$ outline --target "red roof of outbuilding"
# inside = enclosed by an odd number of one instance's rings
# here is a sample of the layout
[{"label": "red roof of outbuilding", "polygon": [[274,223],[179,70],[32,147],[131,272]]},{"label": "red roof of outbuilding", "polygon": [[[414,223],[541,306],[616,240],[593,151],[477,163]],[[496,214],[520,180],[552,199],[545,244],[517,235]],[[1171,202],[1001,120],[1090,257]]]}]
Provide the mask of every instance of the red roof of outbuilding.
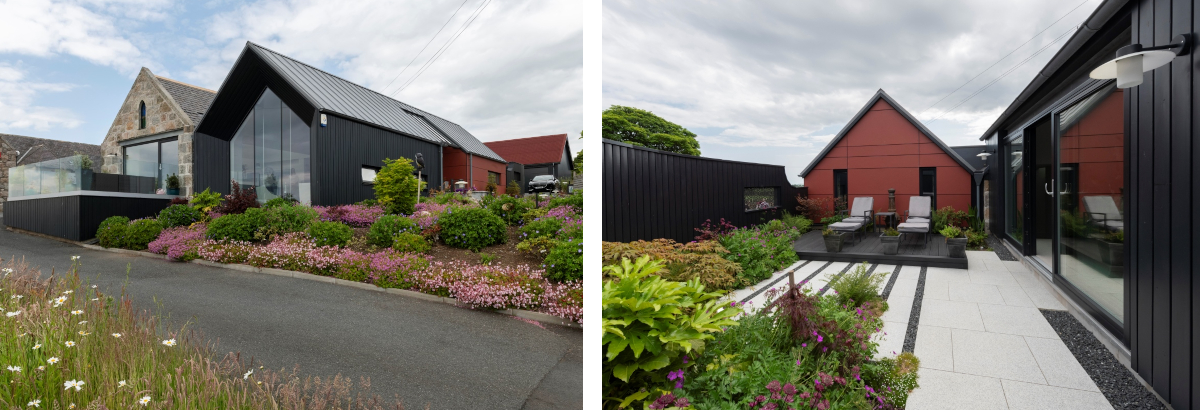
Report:
[{"label": "red roof of outbuilding", "polygon": [[483,143],[507,161],[528,164],[556,163],[562,161],[563,153],[567,146],[567,134],[550,135],[488,142]]}]

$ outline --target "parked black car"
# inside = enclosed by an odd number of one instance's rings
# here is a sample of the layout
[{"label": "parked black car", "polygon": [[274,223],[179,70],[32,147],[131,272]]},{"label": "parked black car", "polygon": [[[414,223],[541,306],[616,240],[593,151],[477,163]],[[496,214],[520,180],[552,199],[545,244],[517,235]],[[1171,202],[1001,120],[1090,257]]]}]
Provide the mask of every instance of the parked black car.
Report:
[{"label": "parked black car", "polygon": [[531,193],[542,192],[551,192],[549,193],[557,192],[559,184],[559,180],[551,175],[537,175],[528,184],[527,191]]}]

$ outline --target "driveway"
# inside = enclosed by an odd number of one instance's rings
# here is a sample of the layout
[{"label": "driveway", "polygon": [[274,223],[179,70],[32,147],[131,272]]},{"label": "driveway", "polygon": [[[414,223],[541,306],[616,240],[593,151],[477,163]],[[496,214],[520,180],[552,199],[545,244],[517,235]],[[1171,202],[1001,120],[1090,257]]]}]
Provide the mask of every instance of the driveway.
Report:
[{"label": "driveway", "polygon": [[330,377],[339,373],[356,381],[361,377],[370,377],[373,392],[387,399],[399,396],[408,408],[457,409],[582,409],[582,334],[580,330],[547,325],[545,329],[507,316],[326,283],[238,271],[93,250],[45,238],[7,231],[0,226],[0,259],[22,258],[48,275],[52,269],[59,274],[70,265],[70,255],[81,255],[81,278],[109,293],[119,293],[124,285],[128,296],[141,308],[161,310],[176,325],[185,322],[216,344],[216,353],[239,352],[272,369],[291,368],[298,364],[302,375]]}]

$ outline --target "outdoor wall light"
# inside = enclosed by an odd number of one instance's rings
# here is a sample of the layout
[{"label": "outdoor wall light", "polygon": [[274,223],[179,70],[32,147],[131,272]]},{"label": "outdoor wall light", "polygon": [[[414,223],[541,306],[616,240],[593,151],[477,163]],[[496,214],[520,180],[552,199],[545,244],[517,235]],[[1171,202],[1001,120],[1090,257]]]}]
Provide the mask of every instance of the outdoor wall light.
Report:
[{"label": "outdoor wall light", "polygon": [[989,150],[985,150],[976,155],[979,157],[983,160],[986,161],[992,154],[993,156],[993,152]]},{"label": "outdoor wall light", "polygon": [[1095,69],[1090,73],[1090,77],[1096,79],[1117,79],[1117,87],[1122,89],[1129,88],[1142,84],[1143,78],[1142,73],[1156,69],[1170,62],[1177,56],[1187,55],[1190,51],[1192,34],[1179,34],[1174,37],[1169,45],[1150,47],[1144,47],[1140,44],[1133,44],[1120,48],[1116,53],[1116,58],[1105,63]]}]

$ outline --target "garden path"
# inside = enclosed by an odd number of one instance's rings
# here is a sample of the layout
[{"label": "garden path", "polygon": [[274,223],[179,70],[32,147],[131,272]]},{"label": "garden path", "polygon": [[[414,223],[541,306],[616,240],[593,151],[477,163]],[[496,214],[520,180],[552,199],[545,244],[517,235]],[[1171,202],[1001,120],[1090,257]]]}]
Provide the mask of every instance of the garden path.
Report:
[{"label": "garden path", "polygon": [[[1048,287],[1019,262],[1001,261],[994,252],[968,251],[970,270],[909,266],[869,265],[875,274],[887,275],[884,280],[889,309],[883,317],[884,327],[878,335],[880,357],[896,355],[905,350],[913,351],[920,360],[920,387],[910,395],[906,408],[912,410],[941,409],[1094,409],[1112,406],[1038,309],[1066,310]],[[800,261],[756,285],[731,292],[726,298],[746,303],[749,310],[759,310],[766,302],[767,289],[787,287],[788,272],[794,270],[797,283],[807,279],[810,286],[818,290],[852,265],[843,262]]]}]

